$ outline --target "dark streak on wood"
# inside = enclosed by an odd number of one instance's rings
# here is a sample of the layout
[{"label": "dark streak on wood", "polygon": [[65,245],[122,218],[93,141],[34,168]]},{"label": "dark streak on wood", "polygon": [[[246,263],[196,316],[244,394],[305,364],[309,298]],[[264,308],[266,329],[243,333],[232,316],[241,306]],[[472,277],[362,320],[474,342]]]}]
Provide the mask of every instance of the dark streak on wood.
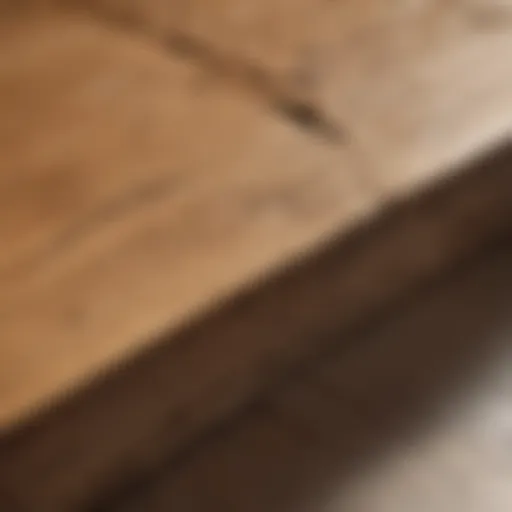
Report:
[{"label": "dark streak on wood", "polygon": [[304,129],[329,141],[339,143],[343,142],[344,135],[341,129],[333,123],[328,120],[323,112],[314,104],[303,101],[297,101],[287,98],[281,98],[275,105],[277,111],[284,116],[284,118],[296,125],[300,128]]}]

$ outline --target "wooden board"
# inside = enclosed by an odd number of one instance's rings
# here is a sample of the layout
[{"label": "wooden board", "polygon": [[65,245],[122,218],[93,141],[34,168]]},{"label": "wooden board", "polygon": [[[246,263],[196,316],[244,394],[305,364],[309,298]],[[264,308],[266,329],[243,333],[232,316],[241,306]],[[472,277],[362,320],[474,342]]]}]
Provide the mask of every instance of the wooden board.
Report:
[{"label": "wooden board", "polygon": [[[172,30],[179,17],[154,16],[156,4],[144,3],[143,15],[136,4],[58,2],[23,2],[23,11],[5,10],[0,38],[0,110],[5,121],[0,129],[0,203],[5,212],[0,223],[0,351],[0,424],[4,433],[4,499],[26,504],[24,510],[72,510],[92,493],[156,458],[163,447],[177,447],[195,431],[234,407],[294,359],[317,348],[315,333],[352,322],[509,227],[512,194],[509,155],[476,164],[471,172],[465,164],[476,155],[509,139],[512,109],[512,70],[503,63],[512,51],[507,23],[474,24],[463,1],[442,10],[435,1],[410,10],[404,5],[388,13],[380,2],[352,3],[327,9],[312,2],[295,6],[282,66],[267,60],[267,5],[262,3],[262,28],[253,35],[257,56],[250,54],[253,39],[234,45],[235,27],[220,5],[206,33],[202,23],[183,24],[180,34]],[[401,204],[356,243],[346,238],[396,204]],[[313,48],[315,73],[295,71],[302,47]],[[322,252],[333,239],[339,244],[309,272],[308,255]],[[269,288],[262,284],[287,266],[300,264],[296,271]],[[225,304],[242,293],[251,298],[244,313]],[[26,429],[9,434],[42,411],[47,413]],[[313,32],[305,21],[313,15],[321,21]],[[288,67],[307,84],[297,88]],[[412,199],[430,187],[437,190],[416,201]],[[46,411],[66,398],[65,404],[54,413]],[[214,309],[220,311],[202,323],[198,321]],[[251,293],[256,284],[264,291]]]},{"label": "wooden board", "polygon": [[[8,250],[2,253],[2,346],[14,369],[1,388],[2,424],[8,423],[92,369],[137,350],[163,329],[184,323],[190,316],[293,253],[322,238],[373,204],[362,182],[365,171],[348,149],[315,141],[268,114],[236,89],[220,84],[200,93],[192,82],[201,80],[201,70],[190,64],[172,60],[156,48],[84,20],[52,17],[23,24],[4,33],[1,110],[12,123],[4,125],[2,203],[10,215],[2,216],[1,237]],[[41,365],[41,357],[47,352],[57,354]],[[47,340],[34,346],[34,338]],[[41,73],[40,62],[48,62]]]},{"label": "wooden board", "polygon": [[265,101],[284,110],[291,98],[308,102],[316,114],[317,131],[332,131],[345,135],[355,149],[385,174],[384,182],[396,187],[400,179],[409,184],[423,174],[429,175],[433,167],[455,160],[472,145],[502,134],[509,126],[511,69],[504,64],[511,52],[512,4],[507,0],[398,0],[391,5],[384,0],[325,2],[318,0],[282,0],[270,1],[232,0],[146,1],[98,0],[85,4],[80,0],[62,0],[65,4],[78,6],[102,22],[124,27],[133,34],[143,34],[173,54],[181,54],[251,89]]}]

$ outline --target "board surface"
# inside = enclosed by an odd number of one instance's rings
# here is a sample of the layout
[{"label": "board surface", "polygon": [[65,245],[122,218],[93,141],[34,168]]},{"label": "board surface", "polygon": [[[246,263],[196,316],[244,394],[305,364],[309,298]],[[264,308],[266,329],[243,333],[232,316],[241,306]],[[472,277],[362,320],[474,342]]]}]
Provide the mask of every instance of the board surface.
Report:
[{"label": "board surface", "polygon": [[[122,460],[153,458],[160,442],[178,447],[187,435],[240,402],[289,361],[315,349],[315,338],[301,335],[358,318],[410,285],[508,229],[512,199],[509,155],[481,162],[479,155],[509,141],[512,117],[512,32],[506,4],[468,2],[399,2],[391,9],[379,1],[313,2],[277,2],[277,17],[270,16],[270,2],[258,3],[252,12],[229,2],[180,2],[34,1],[4,8],[0,38],[0,201],[0,426],[7,435],[57,404],[69,403],[80,390],[87,396],[35,429],[31,442],[5,442],[12,480],[41,482],[31,498],[41,511],[73,505],[115,475]],[[323,277],[286,277],[285,291],[257,294],[246,316],[231,312],[192,328],[237,297],[263,287],[287,268],[299,266],[338,242]],[[405,204],[346,255],[344,241],[382,219],[394,205]],[[130,427],[91,451],[90,440],[124,420]],[[56,438],[72,457],[44,470],[54,456]],[[150,439],[169,422],[172,430],[154,444]],[[250,336],[256,324],[263,330]],[[145,413],[133,413],[144,403]]]}]

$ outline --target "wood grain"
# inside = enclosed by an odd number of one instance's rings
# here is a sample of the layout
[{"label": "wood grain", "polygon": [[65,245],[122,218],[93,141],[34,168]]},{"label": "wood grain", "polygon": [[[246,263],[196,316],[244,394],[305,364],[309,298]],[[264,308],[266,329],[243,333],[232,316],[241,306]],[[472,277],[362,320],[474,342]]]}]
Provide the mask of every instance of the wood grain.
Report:
[{"label": "wood grain", "polygon": [[[14,36],[5,35],[2,81],[2,112],[13,121],[2,134],[3,175],[2,202],[10,215],[2,217],[1,236],[9,250],[2,253],[2,346],[14,369],[1,388],[3,425],[97,366],[137,349],[154,334],[171,325],[177,325],[267,267],[327,236],[339,222],[348,222],[372,204],[361,180],[366,172],[345,147],[333,147],[312,140],[264,112],[234,88],[213,85],[203,94],[194,89],[193,80],[200,80],[201,71],[186,63],[173,61],[155,48],[82,20],[50,18],[12,29]],[[42,357],[49,352],[57,355],[42,364]],[[42,337],[46,343],[34,345],[34,337]],[[281,247],[276,261],[275,242]]]},{"label": "wood grain", "polygon": [[383,0],[344,1],[286,0],[255,2],[244,0],[142,1],[96,0],[86,8],[80,0],[65,0],[65,4],[84,8],[98,19],[128,28],[132,33],[144,34],[174,53],[185,52],[188,57],[251,86],[272,101],[295,97],[309,101],[317,112],[340,130],[346,130],[353,145],[385,175],[383,181],[396,188],[398,179],[407,187],[423,173],[428,180],[431,167],[458,160],[460,155],[509,129],[511,70],[503,64],[511,54],[512,6],[509,1],[456,0],[398,1],[391,4]]},{"label": "wood grain", "polygon": [[[0,128],[0,235],[3,250],[0,256],[0,424],[6,440],[2,444],[5,498],[27,510],[74,510],[94,490],[110,486],[167,450],[175,449],[196,431],[226,413],[300,356],[318,349],[317,333],[360,319],[406,289],[510,228],[512,197],[509,154],[464,166],[483,152],[509,140],[512,109],[512,72],[504,63],[512,51],[510,26],[486,14],[486,23],[475,22],[468,2],[425,2],[409,8],[401,1],[390,11],[382,2],[278,3],[280,16],[270,19],[267,2],[260,4],[254,33],[230,19],[234,6],[219,4],[213,14],[202,2],[190,3],[186,23],[181,23],[179,3],[26,2],[5,11],[0,38],[0,110],[5,121]],[[300,261],[306,265],[260,294],[250,292]],[[332,241],[338,242],[326,262],[314,263],[322,275],[301,270]],[[245,314],[226,305],[242,293],[252,298]],[[352,232],[370,232],[350,251]],[[285,25],[276,42],[270,35],[280,19]],[[48,413],[18,433],[14,431],[42,412]],[[299,67],[305,47],[310,59],[307,70]],[[123,424],[123,432],[103,436]],[[437,190],[417,200],[420,191]]]},{"label": "wood grain", "polygon": [[[510,51],[508,34],[491,37],[492,43],[464,39],[453,29],[447,42],[435,37],[437,63],[432,48],[417,53],[410,34],[420,37],[423,19],[407,21],[406,30],[390,24],[371,50],[400,43],[412,53],[407,61],[391,54],[384,65],[370,68],[377,76],[365,76],[366,94],[360,76],[354,86],[361,99],[352,101],[347,143],[328,143],[312,140],[263,110],[244,90],[223,82],[198,92],[191,83],[201,80],[200,63],[169,58],[163,48],[94,23],[86,18],[51,15],[14,23],[2,34],[6,50],[2,62],[2,112],[11,121],[2,134],[3,175],[2,202],[10,213],[3,218],[2,240],[9,249],[2,254],[4,310],[3,337],[10,357],[36,379],[36,387],[20,371],[2,389],[4,423],[94,366],[167,326],[176,323],[272,265],[357,221],[422,181],[446,172],[446,160],[463,157],[478,144],[487,143],[490,132],[505,135],[511,112],[509,67],[492,58],[501,47]],[[42,348],[60,355],[43,369],[32,345],[30,332],[39,332],[55,346]],[[327,81],[338,88],[337,102],[350,100],[342,79]],[[469,80],[469,71],[484,62],[494,67]],[[437,24],[449,24],[450,16],[440,13]],[[358,26],[362,14],[358,11],[352,22]],[[410,88],[419,97],[401,94]],[[30,323],[21,322],[19,314],[32,319]],[[102,297],[101,307],[90,298]],[[424,71],[424,80],[412,73]],[[346,65],[345,75],[355,67]],[[445,142],[449,127],[450,143]]]}]

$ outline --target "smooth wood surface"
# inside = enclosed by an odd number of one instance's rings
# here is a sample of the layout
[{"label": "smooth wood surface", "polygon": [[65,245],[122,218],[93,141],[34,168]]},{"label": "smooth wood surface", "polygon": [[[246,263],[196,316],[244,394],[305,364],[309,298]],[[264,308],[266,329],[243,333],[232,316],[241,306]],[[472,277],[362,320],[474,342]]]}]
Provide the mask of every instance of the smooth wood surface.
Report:
[{"label": "smooth wood surface", "polygon": [[[1,447],[9,477],[4,483],[6,502],[19,500],[26,481],[35,487],[22,498],[28,510],[75,510],[95,488],[110,485],[162,451],[180,446],[193,432],[232,409],[295,358],[317,349],[317,330],[351,322],[510,227],[512,196],[509,155],[468,165],[479,155],[509,140],[512,115],[512,67],[505,65],[512,49],[507,7],[469,2],[399,2],[391,9],[382,2],[278,2],[278,17],[271,17],[269,3],[259,3],[251,15],[226,2],[180,4],[175,2],[32,1],[4,7],[0,37],[0,110],[5,121],[0,128],[0,223],[0,425],[8,440]],[[199,320],[280,273],[322,251],[335,240],[338,244],[318,286],[313,278],[290,278],[282,294],[270,290],[245,316],[234,310],[201,324]],[[418,194],[434,188],[433,198],[400,208],[344,261],[344,240],[382,218],[393,204],[413,204]],[[63,410],[24,431],[12,442],[8,434],[51,406],[63,403]],[[258,20],[252,31],[237,18]],[[116,435],[101,435],[125,425]]]},{"label": "smooth wood surface", "polygon": [[[8,214],[2,216],[2,339],[3,360],[9,362],[0,391],[4,426],[65,388],[138,349],[155,334],[180,324],[211,303],[330,236],[349,230],[361,217],[370,215],[426,180],[437,180],[447,172],[446,160],[469,158],[468,153],[489,142],[489,136],[508,136],[512,93],[512,70],[504,64],[510,51],[510,33],[500,25],[493,29],[463,24],[464,4],[445,10],[430,5],[392,10],[404,23],[396,26],[378,3],[368,2],[368,9],[342,7],[326,16],[337,27],[341,16],[362,38],[360,45],[344,52],[332,41],[325,51],[333,60],[319,89],[331,90],[333,118],[344,116],[342,102],[347,104],[340,140],[317,140],[264,109],[243,87],[221,75],[209,78],[199,59],[178,59],[142,30],[140,37],[106,22],[53,12],[3,19],[1,105],[4,120],[2,139],[2,204]],[[427,24],[433,31],[428,40],[423,32]],[[151,1],[143,7],[154,12]]]},{"label": "smooth wood surface", "polygon": [[509,94],[510,70],[504,63],[511,51],[511,3],[507,0],[398,0],[391,5],[384,0],[341,1],[285,0],[254,2],[249,0],[135,1],[97,0],[86,8],[80,0],[67,0],[68,4],[79,5],[98,19],[122,26],[134,33],[144,34],[174,53],[184,52],[189,58],[215,68],[257,90],[269,101],[291,96],[305,98],[313,104],[317,111],[341,131],[345,130],[353,145],[386,176],[383,181],[395,187],[398,180],[413,181],[445,160],[458,159],[470,142],[478,144],[488,137],[499,136],[509,125],[510,98]]},{"label": "smooth wood surface", "polygon": [[138,350],[164,329],[175,329],[204,308],[273,267],[351,223],[375,203],[363,183],[366,170],[346,148],[314,140],[270,115],[236,88],[220,83],[203,89],[201,71],[193,64],[172,59],[156,46],[86,20],[54,16],[10,24],[3,32],[1,111],[7,120],[2,139],[2,204],[9,214],[2,216],[1,235],[3,241],[1,302],[2,310],[2,360],[8,363],[0,391],[2,425],[7,425],[57,393]]}]

